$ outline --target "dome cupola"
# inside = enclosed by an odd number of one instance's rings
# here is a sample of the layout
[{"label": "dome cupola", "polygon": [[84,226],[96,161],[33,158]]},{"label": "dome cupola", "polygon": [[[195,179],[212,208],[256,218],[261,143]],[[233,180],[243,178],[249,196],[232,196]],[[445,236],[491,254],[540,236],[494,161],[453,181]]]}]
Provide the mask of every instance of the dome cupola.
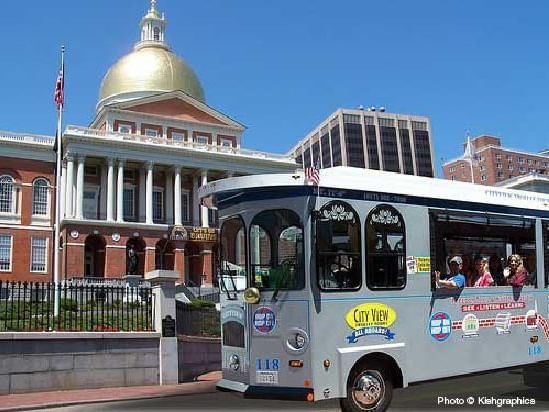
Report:
[{"label": "dome cupola", "polygon": [[112,66],[102,80],[97,107],[98,112],[106,104],[150,96],[162,92],[168,92],[180,90],[200,101],[205,102],[204,92],[198,78],[192,68],[182,59],[173,53],[165,40],[166,21],[163,14],[159,13],[156,0],[151,0],[150,8],[141,21],[141,39],[136,44],[132,52],[124,56]]}]

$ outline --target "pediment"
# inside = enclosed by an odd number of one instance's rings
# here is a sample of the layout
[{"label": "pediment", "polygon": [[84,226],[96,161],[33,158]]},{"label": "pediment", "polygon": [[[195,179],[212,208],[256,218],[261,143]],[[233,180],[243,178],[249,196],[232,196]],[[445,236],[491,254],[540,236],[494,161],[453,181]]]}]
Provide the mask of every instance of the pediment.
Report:
[{"label": "pediment", "polygon": [[135,112],[162,116],[187,121],[206,123],[221,125],[233,125],[229,123],[221,121],[220,119],[205,111],[200,109],[193,105],[180,99],[174,97],[169,99],[143,103],[123,108],[125,110]]}]

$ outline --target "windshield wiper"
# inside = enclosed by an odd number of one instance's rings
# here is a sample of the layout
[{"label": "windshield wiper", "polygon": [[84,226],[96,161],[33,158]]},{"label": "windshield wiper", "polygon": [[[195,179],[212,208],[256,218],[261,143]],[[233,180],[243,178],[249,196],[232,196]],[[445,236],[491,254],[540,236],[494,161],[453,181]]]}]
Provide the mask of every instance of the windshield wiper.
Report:
[{"label": "windshield wiper", "polygon": [[[222,271],[221,274],[221,287],[227,294],[227,299],[230,300],[236,300],[237,298],[237,288],[235,284],[233,275],[232,271],[228,270],[229,271]],[[230,291],[225,282],[225,277],[229,277],[231,281],[232,287],[232,291]],[[234,293],[234,296],[231,296],[231,292]]]}]

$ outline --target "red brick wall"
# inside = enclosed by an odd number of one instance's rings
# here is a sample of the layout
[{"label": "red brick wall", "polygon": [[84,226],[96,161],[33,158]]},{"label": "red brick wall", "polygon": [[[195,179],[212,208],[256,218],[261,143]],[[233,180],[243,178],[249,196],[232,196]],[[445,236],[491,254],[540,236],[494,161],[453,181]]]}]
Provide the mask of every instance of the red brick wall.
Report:
[{"label": "red brick wall", "polygon": [[[51,281],[53,263],[52,258],[53,243],[52,236],[52,226],[55,210],[55,168],[55,164],[49,162],[18,158],[0,157],[0,175],[8,174],[14,178],[19,186],[18,196],[14,199],[17,203],[17,210],[21,218],[21,225],[31,225],[32,215],[32,201],[33,191],[32,184],[36,178],[42,177],[46,179],[52,187],[49,192],[50,225],[41,230],[17,229],[13,228],[14,224],[6,222],[5,224],[0,223],[0,233],[12,235],[12,267],[10,272],[0,272],[0,279],[5,280],[40,281]],[[31,236],[47,237],[48,241],[47,272],[44,274],[30,273],[31,257]]]}]

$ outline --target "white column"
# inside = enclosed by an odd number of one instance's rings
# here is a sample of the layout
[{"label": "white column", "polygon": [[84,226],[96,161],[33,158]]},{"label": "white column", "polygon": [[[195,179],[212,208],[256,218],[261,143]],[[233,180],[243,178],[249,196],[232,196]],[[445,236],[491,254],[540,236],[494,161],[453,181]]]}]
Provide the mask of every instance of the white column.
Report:
[{"label": "white column", "polygon": [[145,213],[146,197],[145,193],[146,183],[146,170],[145,166],[140,168],[139,183],[139,204],[138,208],[139,212],[139,216],[138,221],[143,223],[145,220]]},{"label": "white column", "polygon": [[[202,226],[205,227],[209,227],[208,214],[208,208],[204,206],[200,205],[201,213],[201,218]],[[208,182],[208,170],[203,169],[201,172],[201,186],[205,186]]]},{"label": "white column", "polygon": [[99,212],[100,220],[105,220],[107,216],[107,173],[108,169],[106,164],[102,164],[100,168],[100,181],[99,208]]},{"label": "white column", "polygon": [[173,172],[169,168],[166,172],[165,196],[165,208],[166,218],[165,220],[167,224],[174,224],[174,201],[173,197],[174,193]]},{"label": "white column", "polygon": [[194,175],[196,176],[193,176],[193,194],[192,192],[193,200],[193,225],[196,226],[200,226],[200,217],[199,212],[200,214],[198,191],[198,184],[199,186],[198,176]]},{"label": "white column", "polygon": [[153,163],[148,161],[147,165],[146,186],[146,224],[153,224]]},{"label": "white column", "polygon": [[[66,165],[67,164],[63,163],[62,168],[61,184],[60,199],[60,218],[61,220],[67,215],[65,214],[66,208],[66,198],[67,176],[67,172]],[[50,203],[51,205],[51,200],[55,194],[55,192],[51,190],[50,195]]]},{"label": "white column", "polygon": [[182,198],[181,189],[181,167],[174,167],[174,201],[175,199],[174,206],[174,218],[175,225],[182,225],[182,208],[181,202]]},{"label": "white column", "polygon": [[106,205],[107,213],[107,221],[114,221],[114,161],[112,158],[108,158],[107,171],[107,191],[106,189],[107,195],[106,199],[107,201]]},{"label": "white column", "polygon": [[83,219],[83,203],[84,181],[84,175],[85,157],[81,156],[78,157],[77,174],[77,180],[76,203],[76,219]]},{"label": "white column", "polygon": [[117,183],[116,212],[117,222],[123,222],[123,197],[124,175],[124,160],[119,158],[118,162]]},{"label": "white column", "polygon": [[74,180],[74,159],[70,154],[67,158],[67,174],[66,197],[66,218],[73,218],[74,216],[73,200]]}]

